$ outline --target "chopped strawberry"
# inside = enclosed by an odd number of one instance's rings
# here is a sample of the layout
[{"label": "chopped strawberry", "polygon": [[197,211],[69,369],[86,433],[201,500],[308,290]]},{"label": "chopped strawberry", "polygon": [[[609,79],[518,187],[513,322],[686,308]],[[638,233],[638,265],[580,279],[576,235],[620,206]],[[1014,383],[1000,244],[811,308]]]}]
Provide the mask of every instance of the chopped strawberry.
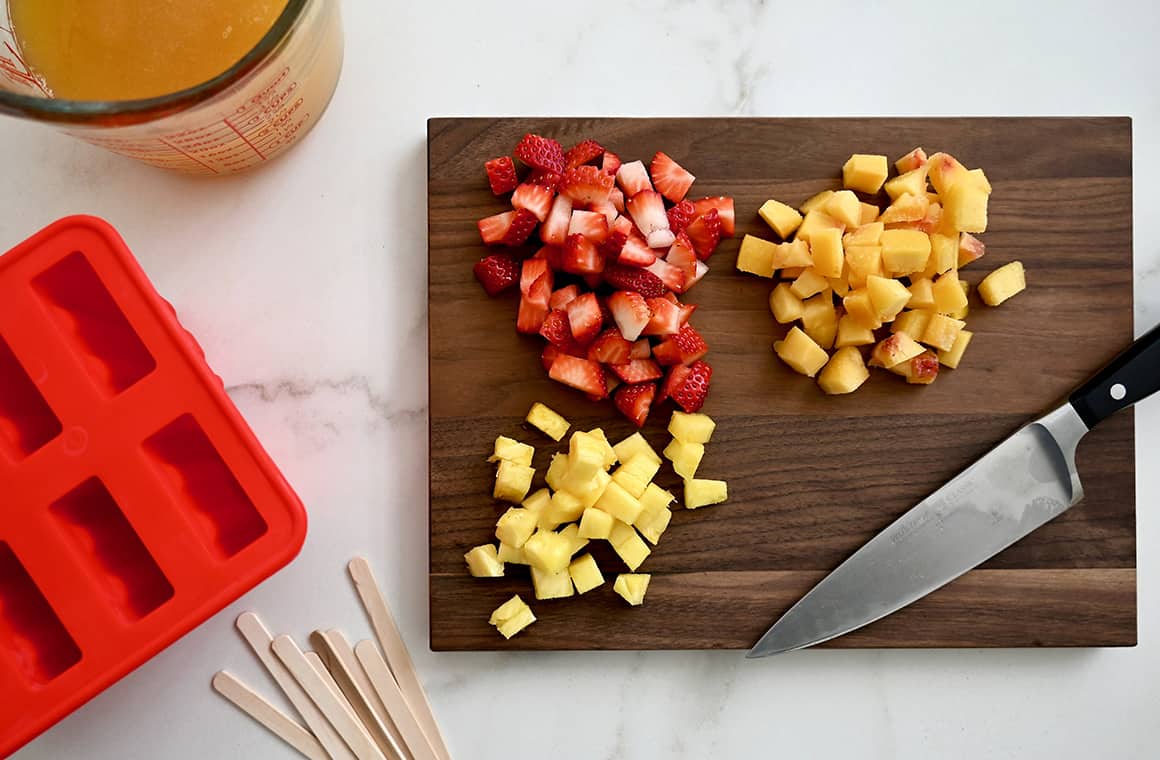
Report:
[{"label": "chopped strawberry", "polygon": [[579,210],[573,210],[571,216],[567,232],[569,236],[580,234],[594,243],[600,243],[607,239],[609,232],[609,227],[605,216],[599,212]]},{"label": "chopped strawberry", "polygon": [[560,353],[555,358],[549,371],[549,375],[552,379],[597,398],[607,398],[607,389],[604,378],[604,372],[602,366],[596,362]]},{"label": "chopped strawberry", "polygon": [[548,215],[540,231],[540,236],[542,241],[553,245],[562,246],[568,233],[572,210],[572,201],[565,196],[557,195],[553,201]]},{"label": "chopped strawberry", "polygon": [[685,292],[686,292],[694,286],[708,273],[709,269],[708,265],[704,262],[699,260],[695,262],[695,273],[693,277],[686,282]]},{"label": "chopped strawberry", "polygon": [[[602,283],[602,275],[599,273],[592,273],[581,275],[581,278],[590,290],[596,290]],[[603,267],[603,260],[601,257],[600,266]]]},{"label": "chopped strawberry", "polygon": [[606,150],[597,142],[590,139],[586,139],[569,149],[565,154],[565,168],[570,169],[590,162],[602,156]]},{"label": "chopped strawberry", "polygon": [[511,227],[516,211],[508,211],[480,219],[477,223],[481,238],[485,244],[500,244]]},{"label": "chopped strawberry", "polygon": [[[619,257],[628,238],[627,233],[617,228],[614,223],[612,230],[606,239],[598,246],[601,253],[608,261],[616,261]],[[623,217],[618,217],[618,220]]]},{"label": "chopped strawberry", "polygon": [[516,188],[511,200],[514,209],[526,209],[534,214],[538,221],[544,221],[549,213],[553,199],[553,190],[538,184],[524,183]]},{"label": "chopped strawberry", "polygon": [[523,207],[515,210],[511,223],[500,243],[509,246],[518,246],[527,241],[539,220],[534,213]]},{"label": "chopped strawberry", "polygon": [[635,359],[623,364],[609,366],[611,370],[626,383],[634,383],[651,381],[663,377],[663,372],[653,359]]},{"label": "chopped strawberry", "polygon": [[552,274],[549,260],[545,257],[539,257],[542,250],[533,257],[524,260],[521,266],[520,289],[522,294],[526,296],[531,294],[533,288],[541,276],[548,274],[548,296],[544,298],[543,304],[547,305],[554,279]]},{"label": "chopped strawberry", "polygon": [[626,198],[630,198],[638,193],[646,190],[651,191],[653,190],[647,171],[640,160],[621,164],[616,174],[616,180],[622,189]]},{"label": "chopped strawberry", "polygon": [[534,334],[540,331],[549,312],[548,303],[551,291],[552,271],[548,271],[538,277],[529,290],[527,294],[521,296],[517,318],[517,331],[526,334]]},{"label": "chopped strawberry", "polygon": [[527,183],[536,184],[546,187],[553,191],[557,191],[563,176],[559,173],[540,169],[534,169],[527,178]]},{"label": "chopped strawberry", "polygon": [[706,362],[698,360],[689,365],[689,373],[679,385],[670,389],[670,395],[677,404],[687,413],[694,413],[701,409],[709,391],[712,369]]},{"label": "chopped strawberry", "polygon": [[517,282],[520,278],[520,266],[512,256],[505,254],[492,254],[481,259],[473,268],[473,273],[489,296],[495,296]]},{"label": "chopped strawberry", "polygon": [[666,300],[673,304],[680,306],[681,304],[679,299],[674,293],[670,292],[665,292],[661,297]]},{"label": "chopped strawberry", "polygon": [[588,210],[602,214],[605,218],[609,228],[619,216],[620,214],[615,205],[610,200],[602,203],[591,204]]},{"label": "chopped strawberry", "polygon": [[643,268],[655,275],[664,283],[666,287],[678,293],[684,292],[688,287],[685,276],[681,269],[663,259],[658,258],[651,264]]},{"label": "chopped strawberry", "polygon": [[519,183],[514,163],[509,155],[485,161],[485,168],[492,193],[498,196],[511,191],[515,189]]},{"label": "chopped strawberry", "polygon": [[625,200],[623,192],[619,187],[614,187],[610,193],[610,202],[619,214],[623,214],[625,209]]},{"label": "chopped strawberry", "polygon": [[659,388],[659,395],[655,402],[660,403],[671,396],[674,390],[681,386],[691,373],[691,369],[685,365],[677,364],[670,368]]},{"label": "chopped strawberry", "polygon": [[608,201],[614,184],[613,178],[594,166],[583,165],[570,169],[565,172],[559,188],[560,193],[570,198],[576,203],[592,204]]},{"label": "chopped strawberry", "polygon": [[680,329],[680,306],[665,298],[646,298],[646,302],[653,314],[642,333],[644,335],[675,335]]},{"label": "chopped strawberry", "polygon": [[545,371],[549,371],[557,356],[561,353],[555,345],[549,343],[544,348],[541,355],[541,362]]},{"label": "chopped strawberry", "polygon": [[688,226],[685,231],[693,245],[695,251],[698,258],[703,261],[708,259],[716,248],[721,238],[722,227],[717,209],[711,208],[708,212],[696,218]]},{"label": "chopped strawberry", "polygon": [[585,345],[592,341],[601,330],[603,318],[597,297],[594,293],[587,293],[578,297],[566,306],[567,318],[571,328],[571,334],[579,344]]},{"label": "chopped strawberry", "polygon": [[549,307],[554,310],[557,309],[563,309],[566,305],[579,296],[579,288],[576,284],[571,284],[552,292],[549,302]]},{"label": "chopped strawberry", "polygon": [[692,243],[684,232],[677,234],[676,238],[665,258],[666,262],[678,268],[684,276],[686,291],[695,275],[697,259]]},{"label": "chopped strawberry", "polygon": [[[605,372],[605,382],[607,395],[611,396],[614,390],[622,384],[622,380],[613,373]],[[596,401],[600,399],[592,399]]]},{"label": "chopped strawberry", "polygon": [[730,197],[719,196],[704,198],[694,201],[697,216],[704,216],[712,207],[717,210],[721,222],[723,235],[727,237],[733,236],[735,229],[735,219],[734,200]]},{"label": "chopped strawberry", "polygon": [[647,240],[649,247],[654,248],[666,248],[671,245],[675,238],[669,227],[662,196],[657,191],[645,190],[630,196],[626,202],[626,210]]},{"label": "chopped strawberry", "polygon": [[708,347],[700,334],[690,325],[685,325],[675,334],[666,339],[653,348],[653,354],[655,358],[661,365],[690,364],[704,357],[708,351]]},{"label": "chopped strawberry", "polygon": [[528,165],[534,168],[559,173],[563,171],[565,160],[562,146],[558,141],[533,134],[526,134],[514,150],[515,156]]},{"label": "chopped strawberry", "polygon": [[549,343],[559,348],[570,346],[574,341],[568,316],[565,310],[551,309],[545,318],[539,332]]},{"label": "chopped strawberry", "polygon": [[631,341],[635,341],[648,323],[652,315],[643,295],[634,291],[618,291],[609,296],[607,302],[616,324],[624,338]]},{"label": "chopped strawberry", "polygon": [[615,177],[622,164],[622,162],[618,155],[606,150],[603,156],[601,168],[605,173]]},{"label": "chopped strawberry", "polygon": [[548,268],[558,272],[562,267],[562,256],[563,252],[561,247],[556,245],[544,245],[531,257],[537,259],[542,259],[548,262]]},{"label": "chopped strawberry", "polygon": [[633,344],[625,339],[617,328],[612,327],[599,334],[588,349],[588,358],[606,364],[621,364],[630,361]]},{"label": "chopped strawberry", "polygon": [[666,212],[669,220],[669,226],[674,235],[678,235],[685,230],[690,222],[697,216],[694,205],[691,201],[683,200],[672,207]]},{"label": "chopped strawberry", "polygon": [[652,402],[656,394],[656,384],[651,383],[630,384],[619,388],[615,393],[614,402],[618,410],[638,427],[643,427],[649,413]]},{"label": "chopped strawberry", "polygon": [[687,171],[668,155],[662,152],[657,152],[653,158],[650,167],[652,181],[657,190],[666,198],[675,203],[679,203],[684,200],[695,179],[694,175]]},{"label": "chopped strawberry", "polygon": [[683,304],[677,303],[681,311],[680,322],[682,326],[684,326],[698,307],[694,304]]},{"label": "chopped strawberry", "polygon": [[638,292],[647,299],[662,296],[666,289],[664,283],[654,274],[643,269],[617,264],[606,266],[603,275],[604,281],[617,290],[629,290]]},{"label": "chopped strawberry", "polygon": [[651,346],[647,338],[641,338],[633,342],[630,354],[630,359],[645,359],[650,357],[651,353]]},{"label": "chopped strawberry", "polygon": [[583,275],[600,273],[604,266],[604,261],[595,245],[592,241],[580,234],[571,234],[566,239],[562,261],[562,269],[566,272]]},{"label": "chopped strawberry", "polygon": [[618,260],[621,264],[638,267],[647,267],[656,260],[656,253],[649,248],[645,239],[634,229],[622,247]]}]

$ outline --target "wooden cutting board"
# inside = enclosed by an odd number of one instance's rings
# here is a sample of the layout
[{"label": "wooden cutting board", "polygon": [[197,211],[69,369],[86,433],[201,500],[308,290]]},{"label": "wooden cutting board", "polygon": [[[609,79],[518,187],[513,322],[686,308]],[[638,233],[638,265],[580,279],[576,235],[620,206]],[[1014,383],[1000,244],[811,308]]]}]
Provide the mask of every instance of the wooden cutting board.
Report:
[{"label": "wooden cutting board", "polygon": [[[1128,118],[840,119],[502,119],[429,120],[430,564],[431,647],[435,650],[748,648],[782,612],[865,541],[1031,418],[1047,411],[1132,340],[1132,239],[1131,122]],[[504,579],[480,580],[467,576],[462,553],[489,540],[503,507],[489,499],[494,466],[485,462],[496,434],[512,435],[536,446],[537,488],[551,453],[562,447],[520,423],[533,401],[544,401],[582,429],[602,426],[614,442],[633,431],[608,403],[596,404],[549,380],[539,364],[541,341],[514,333],[517,294],[488,299],[472,277],[471,266],[484,252],[474,222],[507,207],[489,192],[482,165],[489,158],[507,154],[529,130],[569,143],[592,137],[630,161],[663,149],[698,176],[691,197],[725,194],[736,198],[737,234],[713,255],[711,272],[686,299],[701,306],[692,319],[711,346],[712,391],[705,409],[719,424],[698,474],[729,481],[729,502],[695,511],[677,508],[670,528],[641,570],[653,574],[644,607],[630,609],[609,587],[622,566],[600,541],[591,546],[610,583],[582,597],[536,603],[525,568],[511,566]],[[993,184],[986,258],[963,271],[972,285],[999,265],[1018,259],[1027,266],[1029,289],[1001,308],[984,307],[973,295],[969,327],[976,334],[960,370],[946,370],[931,387],[911,387],[880,370],[854,395],[832,398],[774,358],[770,343],[784,333],[766,307],[771,283],[734,271],[738,243],[744,233],[772,236],[755,212],[768,197],[796,204],[822,189],[840,187],[840,166],[853,151],[900,156],[917,145],[952,153],[969,166],[983,166]],[[1088,493],[1084,502],[979,568],[908,608],[825,646],[886,647],[1124,646],[1136,643],[1135,501],[1133,415],[1126,411],[1098,427],[1081,444],[1078,460]],[[490,611],[516,592],[533,606],[539,622],[507,643],[487,623]],[[650,418],[644,434],[659,450],[667,441],[668,405]],[[679,494],[678,482],[666,465],[659,480]]]}]

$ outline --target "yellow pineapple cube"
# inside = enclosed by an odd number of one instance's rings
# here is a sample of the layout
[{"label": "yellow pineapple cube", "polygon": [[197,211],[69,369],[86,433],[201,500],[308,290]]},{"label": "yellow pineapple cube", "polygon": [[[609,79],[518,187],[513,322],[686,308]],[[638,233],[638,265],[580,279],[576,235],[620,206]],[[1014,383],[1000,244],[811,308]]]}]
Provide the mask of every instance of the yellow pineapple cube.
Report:
[{"label": "yellow pineapple cube", "polygon": [[579,536],[590,539],[608,539],[615,519],[608,513],[593,507],[584,510],[579,525]]},{"label": "yellow pineapple cube", "polygon": [[675,438],[688,443],[707,443],[711,440],[716,424],[709,416],[701,413],[686,413],[678,410],[673,412],[668,427],[668,432]]},{"label": "yellow pineapple cube", "polygon": [[651,574],[619,574],[614,584],[614,591],[628,602],[631,606],[638,606],[642,604],[651,578]]},{"label": "yellow pineapple cube", "polygon": [[934,300],[934,309],[941,314],[953,315],[959,312],[968,305],[967,295],[960,283],[956,270],[951,270],[939,277],[932,285],[932,293]]},{"label": "yellow pineapple cube", "polygon": [[953,347],[958,335],[965,326],[965,322],[940,314],[933,313],[919,341],[942,351],[950,351]]},{"label": "yellow pineapple cube", "polygon": [[578,498],[585,509],[593,506],[596,502],[600,498],[611,479],[608,473],[602,471],[597,473],[588,490],[574,495]]},{"label": "yellow pineapple cube", "polygon": [[604,511],[624,522],[630,524],[635,521],[642,508],[640,502],[616,482],[610,482],[604,492],[594,506]]},{"label": "yellow pineapple cube", "polygon": [[827,291],[806,300],[803,304],[802,328],[810,338],[822,348],[827,350],[832,348],[836,336],[838,324],[838,317],[831,294]]},{"label": "yellow pineapple cube", "polygon": [[498,548],[497,556],[499,561],[506,564],[516,564],[527,565],[528,563],[521,548],[516,548],[501,542]]},{"label": "yellow pineapple cube", "polygon": [[995,270],[985,277],[979,284],[978,288],[980,296],[986,305],[997,306],[1026,289],[1026,283],[1024,267],[1020,261],[1014,261]]},{"label": "yellow pineapple cube", "polygon": [[504,566],[499,558],[496,546],[491,544],[485,544],[471,549],[464,556],[471,576],[480,578],[493,577],[504,577]]},{"label": "yellow pineapple cube", "polygon": [[676,474],[685,479],[694,477],[697,469],[704,454],[704,445],[699,443],[686,443],[674,438],[663,451],[663,455],[671,461]]},{"label": "yellow pineapple cube", "polygon": [[843,183],[844,187],[869,194],[875,194],[880,190],[888,174],[888,161],[884,155],[853,154],[843,166]]},{"label": "yellow pineapple cube", "polygon": [[550,574],[558,573],[566,569],[572,555],[572,541],[566,536],[551,530],[539,529],[523,545],[524,556],[533,568],[538,568]]},{"label": "yellow pineapple cube", "polygon": [[918,230],[900,229],[886,229],[882,236],[882,261],[886,273],[892,276],[899,276],[924,271],[931,252],[931,241],[927,234]]},{"label": "yellow pineapple cube", "polygon": [[987,226],[987,217],[988,195],[981,187],[970,181],[957,182],[940,195],[943,199],[944,226],[950,229],[966,232],[984,232]]},{"label": "yellow pineapple cube", "polygon": [[861,288],[866,285],[867,279],[870,275],[884,275],[881,245],[850,244],[845,247],[846,264],[848,268],[849,281],[851,288]]},{"label": "yellow pineapple cube", "polygon": [[947,190],[961,180],[968,177],[967,169],[951,155],[939,152],[930,156],[928,162],[928,178],[935,191],[940,197],[944,197]]},{"label": "yellow pineapple cube", "polygon": [[839,349],[851,346],[858,346],[871,345],[875,343],[874,331],[859,323],[851,314],[844,314],[839,318],[835,344],[835,348]]},{"label": "yellow pineapple cube", "polygon": [[540,513],[538,524],[539,528],[553,529],[560,524],[574,521],[579,519],[584,509],[583,503],[578,498],[568,491],[558,491],[553,494],[549,506]]},{"label": "yellow pineapple cube", "polygon": [[534,453],[533,447],[505,436],[498,436],[494,443],[493,454],[488,458],[488,462],[509,461],[522,466],[531,466]]},{"label": "yellow pineapple cube", "polygon": [[616,455],[619,461],[624,462],[628,461],[638,454],[643,452],[652,460],[659,465],[662,461],[660,457],[644,438],[641,433],[637,432],[624,439],[613,447]]},{"label": "yellow pineapple cube", "polygon": [[549,466],[546,472],[545,479],[550,489],[559,490],[563,487],[564,478],[568,471],[568,455],[557,453],[552,455]]},{"label": "yellow pineapple cube", "polygon": [[489,623],[497,628],[507,640],[537,620],[530,608],[517,594],[495,610],[490,617]]},{"label": "yellow pineapple cube", "polygon": [[741,243],[736,263],[736,270],[754,274],[761,277],[772,278],[774,273],[773,260],[778,244],[758,238],[752,235],[746,234]]},{"label": "yellow pineapple cube", "polygon": [[[775,270],[783,270],[798,267],[808,267],[813,264],[813,260],[808,243],[803,239],[796,239],[791,242],[785,242],[778,245],[773,257],[772,265]],[[783,276],[788,276],[782,271]]]},{"label": "yellow pineapple cube", "polygon": [[891,325],[891,333],[904,332],[914,340],[921,341],[934,314],[933,312],[925,310],[908,310],[900,314]]},{"label": "yellow pineapple cube", "polygon": [[603,443],[597,438],[583,432],[576,432],[571,436],[567,471],[561,481],[560,488],[578,493],[586,491],[597,474],[606,470]]},{"label": "yellow pineapple cube", "polygon": [[870,362],[871,366],[877,366],[889,369],[924,353],[926,349],[904,332],[895,333],[884,339],[875,346]]},{"label": "yellow pineapple cube", "polygon": [[[619,474],[631,475],[637,480],[642,481],[641,493],[658,473],[661,463],[655,460],[645,452],[639,452],[621,465],[617,472]],[[640,494],[632,494],[638,498]]]},{"label": "yellow pineapple cube", "polygon": [[803,217],[798,211],[787,205],[775,200],[768,200],[758,209],[758,214],[777,235],[785,241],[798,227],[802,221]]},{"label": "yellow pineapple cube", "polygon": [[533,565],[531,569],[531,576],[534,589],[534,595],[537,600],[546,600],[571,597],[574,593],[573,583],[567,565],[562,571],[549,572]]},{"label": "yellow pineapple cube", "polygon": [[867,286],[867,291],[877,319],[883,323],[892,321],[908,303],[910,298],[910,292],[903,283],[898,280],[871,275],[868,279]]},{"label": "yellow pineapple cube", "polygon": [[923,148],[917,147],[900,158],[895,162],[895,166],[898,172],[902,174],[922,167],[926,167],[928,162],[927,156]]},{"label": "yellow pineapple cube", "polygon": [[828,288],[828,282],[826,278],[820,274],[813,267],[809,267],[792,283],[791,288],[792,292],[800,298],[805,299],[822,292]]},{"label": "yellow pineapple cube", "polygon": [[644,561],[651,552],[647,545],[641,538],[630,524],[618,521],[614,526],[609,541],[615,551],[631,570],[636,570]]},{"label": "yellow pineapple cube", "polygon": [[848,279],[849,276],[848,269],[844,264],[843,269],[843,274],[837,278],[830,278],[828,282],[833,295],[843,298],[848,294],[851,288]]},{"label": "yellow pineapple cube", "polygon": [[579,593],[583,594],[602,585],[605,581],[594,558],[589,554],[585,554],[572,561],[568,570],[572,582]]},{"label": "yellow pineapple cube", "polygon": [[931,233],[929,237],[931,245],[931,255],[928,268],[924,274],[931,280],[936,275],[940,275],[956,268],[959,256],[959,237],[955,235],[947,235],[939,233]]},{"label": "yellow pineapple cube", "polygon": [[773,348],[774,352],[787,364],[797,372],[812,377],[823,367],[828,360],[828,354],[802,330],[795,326],[789,332],[784,340],[775,342]]},{"label": "yellow pineapple cube", "polygon": [[551,502],[551,491],[547,488],[541,488],[536,491],[523,500],[521,506],[533,512],[541,512]]},{"label": "yellow pineapple cube", "polygon": [[495,535],[501,542],[517,549],[522,548],[537,527],[539,513],[523,508],[513,508],[508,509],[497,521]]},{"label": "yellow pineapple cube", "polygon": [[[789,282],[801,276],[805,271],[808,268],[803,266],[801,267],[788,267],[780,270],[780,276],[783,281]],[[803,240],[802,244],[807,246],[808,251],[808,245]]]},{"label": "yellow pineapple cube", "polygon": [[589,435],[597,439],[601,445],[604,453],[604,467],[606,471],[618,462],[618,458],[613,447],[608,440],[602,428],[597,427],[587,432]]},{"label": "yellow pineapple cube", "polygon": [[927,278],[911,278],[912,282],[908,289],[912,295],[907,306],[913,309],[932,309],[934,305],[933,291],[932,289],[933,283],[931,279]]},{"label": "yellow pineapple cube", "polygon": [[644,510],[655,510],[661,508],[667,508],[675,499],[674,494],[651,482],[645,493],[640,500]]},{"label": "yellow pineapple cube", "polygon": [[[899,197],[888,207],[884,210],[879,218],[884,224],[896,224],[921,221],[927,216],[931,208],[931,204],[925,194],[913,195],[906,193]],[[938,212],[941,216],[941,207]]]},{"label": "yellow pineapple cube", "polygon": [[789,283],[781,282],[771,292],[769,300],[771,311],[776,321],[782,324],[786,324],[795,321],[801,317],[803,306],[802,300],[793,291]]},{"label": "yellow pineapple cube", "polygon": [[834,194],[834,190],[824,190],[804,201],[799,208],[802,214],[807,214],[811,211],[823,207],[830,197]]},{"label": "yellow pineapple cube", "polygon": [[806,214],[796,233],[795,241],[812,242],[811,238],[815,231],[825,229],[837,229],[840,233],[844,227],[842,223],[819,209],[813,209]]},{"label": "yellow pineapple cube", "polygon": [[831,217],[849,228],[858,226],[861,222],[862,209],[858,197],[849,189],[836,192],[827,198],[826,202],[822,205],[822,210]]},{"label": "yellow pineapple cube", "polygon": [[497,468],[496,479],[493,491],[493,499],[515,503],[519,503],[527,496],[535,472],[533,468],[501,459]]},{"label": "yellow pineapple cube", "polygon": [[587,546],[590,538],[581,536],[580,537],[578,524],[572,523],[559,531],[559,535],[567,539],[570,545],[570,556],[573,556],[582,549]]},{"label": "yellow pineapple cube", "polygon": [[901,197],[908,194],[916,197],[920,196],[925,197],[927,181],[927,169],[925,165],[901,174],[887,181],[883,187],[892,201],[896,201]]},{"label": "yellow pineapple cube", "polygon": [[865,202],[861,202],[860,205],[861,213],[859,225],[864,225],[873,222],[878,219],[880,212],[878,206]]},{"label": "yellow pineapple cube", "polygon": [[884,230],[884,223],[877,221],[874,221],[860,225],[843,236],[843,246],[862,245],[879,245],[881,241],[881,237]]},{"label": "yellow pineapple cube", "polygon": [[570,427],[570,423],[563,417],[542,403],[535,402],[528,413],[526,419],[528,423],[540,430],[556,441],[560,441]]},{"label": "yellow pineapple cube", "polygon": [[986,193],[989,195],[992,191],[992,187],[987,178],[982,168],[976,168],[968,171],[967,173],[971,180]]},{"label": "yellow pineapple cube", "polygon": [[650,509],[645,509],[634,525],[641,534],[654,546],[658,544],[661,537],[670,523],[672,515],[671,511],[666,507]]},{"label": "yellow pineapple cube", "polygon": [[841,232],[836,228],[817,230],[813,235],[810,242],[810,246],[814,262],[813,268],[817,274],[825,278],[836,278],[841,276],[845,260]]},{"label": "yellow pineapple cube", "polygon": [[868,289],[864,288],[852,291],[843,299],[843,305],[848,316],[857,324],[869,330],[875,330],[882,326],[882,321],[878,316],[878,311],[872,303]]},{"label": "yellow pineapple cube", "polygon": [[974,334],[964,329],[959,332],[951,349],[947,351],[939,351],[938,358],[940,363],[950,368],[954,369],[958,367],[963,355]]},{"label": "yellow pineapple cube", "polygon": [[728,496],[727,489],[727,483],[723,480],[699,479],[684,480],[684,498],[686,508],[693,509],[721,503],[727,500]]},{"label": "yellow pineapple cube", "polygon": [[856,390],[870,377],[859,349],[855,347],[849,346],[836,351],[818,377],[818,384],[826,394],[833,395],[847,394]]}]

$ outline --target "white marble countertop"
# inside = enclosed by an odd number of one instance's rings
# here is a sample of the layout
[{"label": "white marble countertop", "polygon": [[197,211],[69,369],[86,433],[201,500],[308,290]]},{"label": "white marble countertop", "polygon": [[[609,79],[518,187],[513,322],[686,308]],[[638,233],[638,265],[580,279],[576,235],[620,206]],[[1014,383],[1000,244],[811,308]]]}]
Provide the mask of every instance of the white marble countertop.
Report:
[{"label": "white marble countertop", "polygon": [[1133,649],[1073,651],[816,651],[746,663],[739,653],[433,654],[427,649],[426,582],[425,119],[433,115],[723,115],[1129,115],[1134,117],[1137,334],[1160,320],[1160,229],[1152,222],[1160,197],[1152,178],[1160,169],[1160,52],[1145,30],[1160,28],[1156,3],[1124,3],[1116,13],[1078,1],[1043,4],[984,0],[960,4],[604,1],[565,7],[543,2],[407,4],[344,0],[348,59],[331,111],[302,145],[270,167],[244,177],[207,181],[170,176],[28,124],[0,119],[7,183],[0,219],[0,251],[59,216],[80,212],[100,214],[119,228],[164,296],[171,299],[263,442],[308,505],[313,525],[305,550],[290,566],[19,752],[18,758],[272,758],[292,755],[209,691],[209,677],[223,665],[271,691],[231,626],[241,609],[259,609],[275,629],[301,634],[326,624],[369,633],[343,572],[348,557],[369,555],[385,585],[457,758],[875,758],[1152,758],[1160,745],[1160,512],[1160,400],[1138,408],[1139,646]]}]

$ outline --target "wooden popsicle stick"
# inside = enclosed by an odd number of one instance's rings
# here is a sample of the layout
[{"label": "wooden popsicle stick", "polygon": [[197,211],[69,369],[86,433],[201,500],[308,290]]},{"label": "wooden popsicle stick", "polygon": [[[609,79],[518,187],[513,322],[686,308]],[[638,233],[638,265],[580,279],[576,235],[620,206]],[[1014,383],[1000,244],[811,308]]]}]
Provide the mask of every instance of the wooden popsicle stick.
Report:
[{"label": "wooden popsicle stick", "polygon": [[313,663],[288,635],[275,636],[272,646],[274,652],[330,722],[359,760],[386,760],[366,730],[354,716],[341,693],[331,687]]},{"label": "wooden popsicle stick", "polygon": [[331,760],[330,755],[316,737],[228,671],[219,671],[213,678],[212,683],[213,689],[251,718],[310,760]]},{"label": "wooden popsicle stick", "polygon": [[274,638],[258,616],[252,612],[245,612],[236,620],[236,627],[261,662],[301,716],[307,726],[334,760],[356,760],[354,755],[329,721],[271,649]]},{"label": "wooden popsicle stick", "polygon": [[330,671],[328,667],[319,654],[313,651],[304,651],[303,655],[319,675],[353,722],[360,720],[353,707]]},{"label": "wooden popsicle stick", "polygon": [[392,676],[386,662],[373,641],[365,640],[355,646],[355,654],[379,697],[394,720],[416,760],[437,760],[436,751],[418,721],[418,717],[411,710],[398,684]]},{"label": "wooden popsicle stick", "polygon": [[377,637],[390,672],[400,688],[412,713],[420,725],[429,745],[434,749],[437,760],[450,760],[450,756],[426,694],[418,677],[415,667],[368,561],[361,557],[355,557],[348,565],[349,572]]},{"label": "wooden popsicle stick", "polygon": [[407,750],[406,745],[362,668],[349,644],[341,632],[332,629],[328,632],[316,631],[311,634],[310,640],[359,717],[385,755],[396,760],[412,760],[412,753]]}]

